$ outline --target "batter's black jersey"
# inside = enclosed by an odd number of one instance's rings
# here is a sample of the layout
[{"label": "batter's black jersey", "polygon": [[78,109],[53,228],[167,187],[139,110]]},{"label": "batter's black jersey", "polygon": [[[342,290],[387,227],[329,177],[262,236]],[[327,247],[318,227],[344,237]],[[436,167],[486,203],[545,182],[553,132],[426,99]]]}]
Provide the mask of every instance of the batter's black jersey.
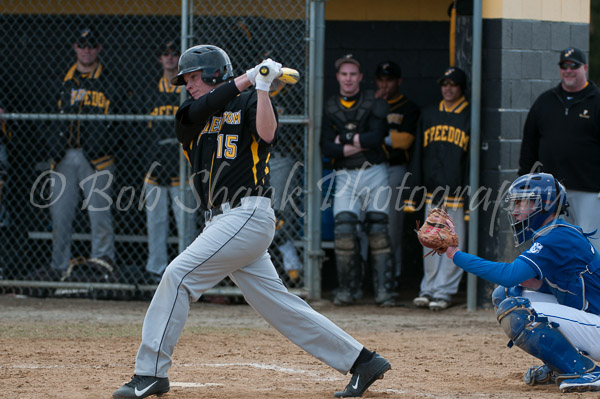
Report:
[{"label": "batter's black jersey", "polygon": [[268,163],[271,146],[259,137],[256,126],[257,96],[255,90],[247,91],[240,94],[234,82],[230,81],[218,87],[209,93],[195,100],[191,99],[183,102],[176,115],[176,131],[183,150],[191,165],[194,189],[202,208],[207,209],[217,207],[226,202],[236,205],[244,196],[270,196]]},{"label": "batter's black jersey", "polygon": [[[170,185],[173,181],[177,179],[179,172],[179,154],[180,145],[173,133],[173,122],[151,122],[147,123],[146,136],[144,140],[148,145],[148,149],[146,153],[145,167],[148,172],[154,162],[158,162],[160,165],[153,168],[149,176],[146,177],[148,182],[160,185]],[[148,97],[151,99],[153,108],[149,114],[155,116],[175,115],[179,107],[181,90],[183,86],[173,86],[164,74],[163,74],[157,85],[152,87]]]}]

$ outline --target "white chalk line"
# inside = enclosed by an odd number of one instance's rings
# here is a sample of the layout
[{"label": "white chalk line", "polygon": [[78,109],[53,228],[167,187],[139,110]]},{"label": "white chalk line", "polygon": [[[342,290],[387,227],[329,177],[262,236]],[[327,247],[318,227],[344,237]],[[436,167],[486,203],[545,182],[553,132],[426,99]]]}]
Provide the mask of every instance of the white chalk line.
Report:
[{"label": "white chalk line", "polygon": [[187,363],[182,365],[185,367],[234,367],[238,366],[255,368],[265,370],[277,371],[292,374],[300,374],[309,376],[316,381],[338,381],[342,379],[342,377],[324,377],[319,373],[308,370],[284,367],[274,364],[265,364],[249,362],[239,362],[237,363],[207,363],[193,364]]}]

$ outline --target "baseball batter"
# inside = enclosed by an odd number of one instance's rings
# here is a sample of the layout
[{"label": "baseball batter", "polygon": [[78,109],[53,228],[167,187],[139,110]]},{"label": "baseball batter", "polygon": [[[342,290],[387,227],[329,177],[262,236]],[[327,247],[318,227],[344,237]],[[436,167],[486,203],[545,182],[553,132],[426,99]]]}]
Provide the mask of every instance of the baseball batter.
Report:
[{"label": "baseball batter", "polygon": [[584,232],[580,227],[566,223],[560,217],[566,213],[567,201],[566,190],[551,174],[535,173],[519,177],[511,185],[507,196],[509,217],[517,246],[531,239],[532,245],[511,263],[493,262],[459,251],[457,247],[449,247],[445,254],[463,269],[500,285],[494,292],[492,298],[497,311],[497,319],[510,339],[509,346],[515,345],[542,361],[543,365],[530,367],[523,378],[526,383],[532,385],[557,382],[562,392],[600,390],[600,372],[595,362],[600,361],[600,255],[589,239],[592,234]]},{"label": "baseball batter", "polygon": [[[198,300],[202,294],[227,276],[241,289],[247,302],[275,328],[297,345],[339,372],[354,374],[345,390],[335,393],[336,397],[358,397],[391,367],[389,362],[377,353],[370,351],[298,297],[288,292],[278,275],[267,251],[275,232],[275,218],[270,199],[268,160],[271,146],[276,139],[277,117],[268,94],[271,83],[280,73],[281,64],[268,59],[234,79],[230,59],[222,49],[211,45],[200,45],[189,48],[180,56],[179,73],[172,82],[177,85],[184,85],[192,98],[183,103],[176,114],[176,132],[192,168],[193,187],[204,210],[206,224],[203,232],[166,269],[145,317],[140,348],[137,355],[134,378],[112,394],[114,398],[140,398],[169,392],[168,371],[171,365],[171,356],[185,324],[191,302]],[[257,90],[244,91],[253,84]]]}]

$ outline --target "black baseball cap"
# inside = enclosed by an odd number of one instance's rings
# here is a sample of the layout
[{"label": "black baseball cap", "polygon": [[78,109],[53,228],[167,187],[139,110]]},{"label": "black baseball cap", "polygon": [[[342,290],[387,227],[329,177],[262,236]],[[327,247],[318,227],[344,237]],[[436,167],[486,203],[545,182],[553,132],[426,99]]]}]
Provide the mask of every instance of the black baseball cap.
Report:
[{"label": "black baseball cap", "polygon": [[170,53],[176,54],[179,55],[180,53],[179,48],[176,41],[172,40],[169,40],[171,41],[164,42],[160,44],[158,51],[158,55],[166,55]]},{"label": "black baseball cap", "polygon": [[467,79],[466,75],[464,71],[457,67],[448,67],[444,72],[442,76],[436,81],[440,84],[446,80],[450,80],[461,86],[464,92],[467,83]]},{"label": "black baseball cap", "polygon": [[359,68],[359,72],[361,70],[361,66],[359,61],[352,55],[354,54],[346,54],[335,61],[335,65],[336,71],[344,64],[346,63],[350,63],[355,65]]},{"label": "black baseball cap", "polygon": [[579,48],[570,47],[565,49],[561,52],[559,64],[565,61],[570,61],[578,65],[586,64],[586,58],[584,54]]},{"label": "black baseball cap", "polygon": [[86,47],[84,46],[97,47],[99,43],[99,42],[95,35],[94,34],[89,28],[85,28],[80,31],[77,37],[76,42],[79,47]]},{"label": "black baseball cap", "polygon": [[376,73],[376,77],[380,77],[385,76],[393,78],[401,78],[402,74],[401,69],[399,65],[391,61],[386,61],[381,63],[377,66]]}]

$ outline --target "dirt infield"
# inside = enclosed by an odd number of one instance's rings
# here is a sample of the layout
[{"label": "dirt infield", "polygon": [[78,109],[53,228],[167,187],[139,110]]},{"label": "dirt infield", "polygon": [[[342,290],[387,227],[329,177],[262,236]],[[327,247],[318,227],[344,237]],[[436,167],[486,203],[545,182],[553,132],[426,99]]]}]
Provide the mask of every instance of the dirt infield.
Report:
[{"label": "dirt infield", "polygon": [[[457,305],[443,312],[434,313],[409,306],[383,309],[370,305],[337,308],[325,301],[311,304],[367,346],[380,352],[390,360],[393,368],[365,394],[365,398],[524,398],[565,399],[556,386],[528,387],[521,380],[523,372],[537,361],[517,348],[508,349],[506,337],[497,324],[492,310],[469,312],[464,305]],[[140,337],[142,320],[149,302],[121,302],[84,300],[17,298],[13,296],[0,296],[0,378],[2,382],[0,398],[110,398],[113,391],[130,378]],[[331,398],[335,390],[342,389],[350,379],[319,362],[285,339],[247,305],[221,305],[193,303],[188,322],[174,354],[174,364],[170,371],[171,391],[161,398],[195,398],[216,399],[243,398],[294,399]],[[569,398],[597,398],[597,393],[565,395]]]}]

